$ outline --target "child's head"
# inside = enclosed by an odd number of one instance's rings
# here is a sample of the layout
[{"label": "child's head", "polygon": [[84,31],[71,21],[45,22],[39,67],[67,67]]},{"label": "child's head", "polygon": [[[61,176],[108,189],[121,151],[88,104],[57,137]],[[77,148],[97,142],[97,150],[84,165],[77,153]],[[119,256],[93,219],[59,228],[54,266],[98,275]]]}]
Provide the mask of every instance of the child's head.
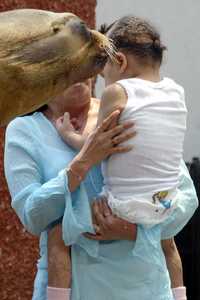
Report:
[{"label": "child's head", "polygon": [[152,68],[152,70],[160,67],[163,57],[163,51],[167,48],[161,44],[160,35],[155,28],[146,21],[140,18],[132,16],[125,16],[115,22],[109,26],[103,25],[101,28],[101,32],[107,35],[113,42],[117,50],[117,59],[119,64],[113,61],[109,60],[105,67],[104,73],[105,77],[106,83],[109,84],[123,78],[139,76],[141,72]]}]

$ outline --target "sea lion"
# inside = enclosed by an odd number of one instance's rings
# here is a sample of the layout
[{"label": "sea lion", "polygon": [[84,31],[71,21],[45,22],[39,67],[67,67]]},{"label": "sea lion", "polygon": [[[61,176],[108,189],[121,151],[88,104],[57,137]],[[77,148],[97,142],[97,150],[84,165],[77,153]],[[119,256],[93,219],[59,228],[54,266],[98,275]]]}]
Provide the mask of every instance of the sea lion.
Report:
[{"label": "sea lion", "polygon": [[15,117],[32,111],[49,101],[53,97],[64,91],[67,87],[74,83],[82,81],[97,74],[102,69],[106,62],[110,47],[110,41],[103,35],[94,30],[90,30],[81,19],[70,13],[56,13],[48,11],[29,9],[20,9],[11,11],[0,13],[0,126],[5,125]]}]

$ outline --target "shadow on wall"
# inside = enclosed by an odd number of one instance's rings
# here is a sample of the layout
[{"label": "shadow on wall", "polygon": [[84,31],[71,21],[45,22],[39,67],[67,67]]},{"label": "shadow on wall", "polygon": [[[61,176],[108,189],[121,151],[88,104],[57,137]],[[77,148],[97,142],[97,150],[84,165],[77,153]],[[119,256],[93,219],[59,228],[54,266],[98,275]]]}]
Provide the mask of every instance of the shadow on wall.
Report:
[{"label": "shadow on wall", "polygon": [[[190,221],[179,234],[175,237],[176,243],[178,248],[182,259],[184,276],[184,282],[187,288],[187,292],[188,300],[196,300],[200,299],[200,229],[199,231],[200,225],[200,208],[198,208]],[[191,162],[187,164],[189,171],[194,183],[199,201],[200,201],[200,159],[195,156]]]}]

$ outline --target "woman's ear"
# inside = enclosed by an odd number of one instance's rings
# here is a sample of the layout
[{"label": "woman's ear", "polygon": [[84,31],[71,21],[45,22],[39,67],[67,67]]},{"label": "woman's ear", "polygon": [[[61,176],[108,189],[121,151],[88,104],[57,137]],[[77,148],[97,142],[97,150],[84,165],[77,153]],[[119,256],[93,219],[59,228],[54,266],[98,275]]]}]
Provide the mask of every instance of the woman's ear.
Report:
[{"label": "woman's ear", "polygon": [[117,58],[119,71],[121,74],[124,73],[127,67],[128,63],[126,55],[125,55],[121,52],[117,52],[116,54]]}]

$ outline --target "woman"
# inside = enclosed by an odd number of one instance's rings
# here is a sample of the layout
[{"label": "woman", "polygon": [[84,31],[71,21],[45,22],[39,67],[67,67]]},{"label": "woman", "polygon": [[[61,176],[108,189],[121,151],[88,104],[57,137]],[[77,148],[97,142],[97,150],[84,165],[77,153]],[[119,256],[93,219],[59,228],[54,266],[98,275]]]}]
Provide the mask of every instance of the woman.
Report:
[{"label": "woman", "polygon": [[[91,102],[90,88],[91,80],[84,83],[77,84],[68,89],[64,94],[57,98],[47,106],[43,107],[42,112],[36,112],[35,114],[15,119],[7,128],[6,136],[5,159],[5,170],[8,183],[12,198],[12,205],[26,229],[30,232],[37,235],[41,235],[40,243],[41,249],[41,259],[38,266],[39,270],[38,277],[47,269],[46,252],[47,230],[53,222],[58,220],[64,215],[65,201],[67,197],[71,197],[71,193],[80,183],[79,179],[76,174],[76,171],[83,178],[92,165],[99,162],[111,153],[128,150],[123,147],[113,147],[112,140],[112,136],[118,135],[121,140],[124,138],[121,134],[125,129],[133,125],[128,123],[123,126],[115,126],[114,124],[117,117],[117,113],[113,114],[103,125],[94,137],[88,143],[85,150],[75,156],[76,153],[65,144],[58,135],[54,126],[55,120],[65,112],[69,110],[74,118],[78,115],[78,121],[88,130],[96,125],[96,118],[98,102],[94,98]],[[91,175],[86,178],[85,182],[90,198],[94,197],[100,190],[101,177],[95,170],[91,170]],[[36,279],[34,299],[40,299],[37,293],[37,281],[41,285],[45,279]],[[84,187],[80,187],[83,191],[82,195],[85,195]],[[88,115],[90,122],[86,125]],[[48,212],[48,206],[51,206],[51,211]],[[70,169],[66,170],[70,161]],[[69,191],[66,180],[68,177]],[[94,186],[93,180],[95,180],[96,186]],[[46,293],[46,286],[43,292]]]},{"label": "woman", "polygon": [[[72,300],[85,299],[94,299],[139,299],[171,299],[168,274],[163,254],[160,247],[159,253],[154,253],[154,249],[145,249],[146,257],[140,256],[140,249],[146,247],[143,243],[145,232],[142,228],[138,228],[137,240],[134,248],[130,237],[134,234],[134,228],[127,223],[120,223],[120,233],[112,238],[110,233],[107,239],[120,239],[114,242],[98,242],[86,239],[81,234],[87,231],[93,232],[90,214],[89,200],[97,196],[102,186],[102,177],[98,166],[93,168],[87,173],[91,167],[111,153],[128,150],[120,147],[113,147],[112,138],[119,134],[118,142],[122,141],[129,136],[120,133],[125,129],[114,125],[117,118],[117,113],[111,116],[86,143],[78,155],[61,140],[54,126],[56,119],[68,111],[71,117],[76,119],[77,128],[95,125],[95,107],[98,103],[89,97],[83,84],[76,86],[76,93],[68,91],[51,103],[43,113],[39,112],[32,115],[15,119],[8,127],[6,135],[5,164],[5,171],[12,198],[12,205],[27,230],[40,236],[41,256],[38,266],[38,272],[35,284],[33,300],[46,300],[47,272],[47,231],[63,217],[63,237],[67,245],[72,243],[72,269],[73,279],[72,283],[73,291]],[[170,219],[162,227],[153,230],[151,234],[160,234],[163,239],[172,237],[183,225],[197,206],[197,198],[190,177],[183,165],[181,173],[182,178],[181,185],[183,198],[181,204]],[[182,216],[187,208],[187,216]],[[124,127],[130,127],[129,123]],[[84,97],[83,88],[86,93]],[[120,278],[119,274],[124,274]]]}]

